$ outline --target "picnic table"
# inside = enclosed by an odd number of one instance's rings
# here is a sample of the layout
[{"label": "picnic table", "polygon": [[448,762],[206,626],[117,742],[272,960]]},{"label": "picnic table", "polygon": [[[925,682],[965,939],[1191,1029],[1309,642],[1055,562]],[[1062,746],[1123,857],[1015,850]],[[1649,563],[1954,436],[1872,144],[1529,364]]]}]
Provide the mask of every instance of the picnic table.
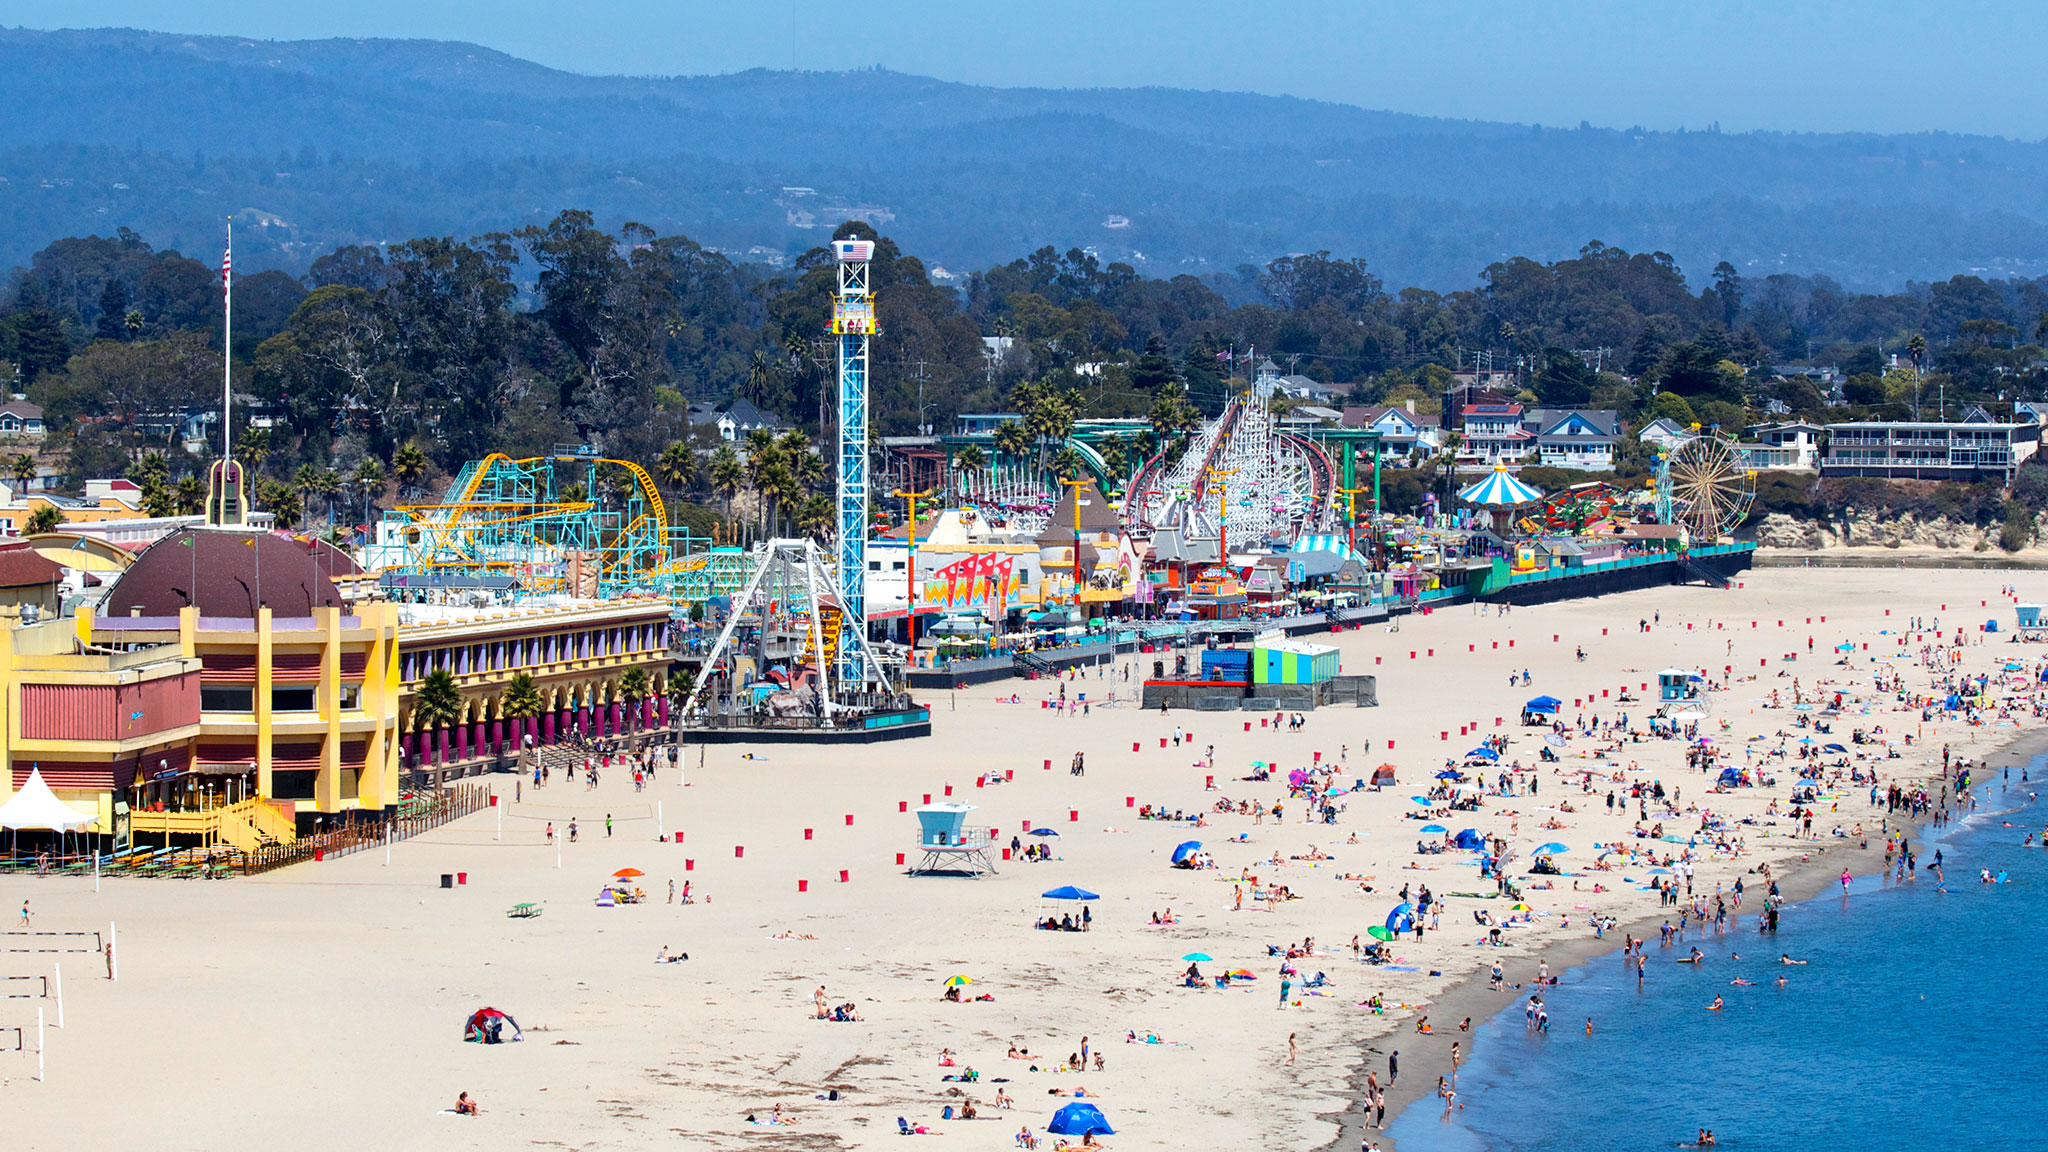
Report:
[{"label": "picnic table", "polygon": [[544,909],[537,903],[527,902],[516,904],[505,913],[510,918],[532,918],[539,917]]}]

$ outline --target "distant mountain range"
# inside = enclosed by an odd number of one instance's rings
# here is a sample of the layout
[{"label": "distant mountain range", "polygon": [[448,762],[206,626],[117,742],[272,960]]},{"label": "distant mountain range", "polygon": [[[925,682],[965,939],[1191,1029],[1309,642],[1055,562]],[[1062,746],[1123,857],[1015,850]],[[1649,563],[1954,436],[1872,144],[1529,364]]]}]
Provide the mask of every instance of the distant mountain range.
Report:
[{"label": "distant mountain range", "polygon": [[1723,258],[1753,277],[1780,271],[1829,274],[1854,287],[1881,288],[1963,272],[2000,276],[2048,274],[2048,144],[1969,136],[1680,132],[1554,128],[1425,118],[1290,98],[1161,89],[992,89],[880,71],[637,78],[575,76],[464,43],[376,40],[277,42],[136,32],[0,30],[0,265],[20,263],[52,238],[131,227],[156,244],[207,252],[232,212],[248,266],[300,270],[333,245],[510,229],[583,206],[613,225],[630,219],[771,264],[819,243],[844,218],[861,215],[930,263],[965,273],[1045,246],[1088,248],[1154,276],[1225,273],[1295,251],[1362,255],[1391,286],[1470,287],[1485,264],[1510,256],[1564,257],[1589,240],[1673,254],[1697,283]]}]

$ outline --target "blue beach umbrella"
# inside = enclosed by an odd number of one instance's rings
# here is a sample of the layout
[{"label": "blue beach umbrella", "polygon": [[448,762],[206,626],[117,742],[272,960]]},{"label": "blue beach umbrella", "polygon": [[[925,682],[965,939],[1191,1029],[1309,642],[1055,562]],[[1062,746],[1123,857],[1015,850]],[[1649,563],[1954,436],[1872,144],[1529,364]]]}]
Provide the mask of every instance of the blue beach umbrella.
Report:
[{"label": "blue beach umbrella", "polygon": [[1552,842],[1541,846],[1534,850],[1538,854],[1552,854],[1561,853],[1569,851],[1568,846],[1556,842]]},{"label": "blue beach umbrella", "polygon": [[1429,824],[1420,829],[1420,832],[1426,834],[1442,834],[1448,831],[1446,827],[1438,824]]},{"label": "blue beach umbrella", "polygon": [[1042,893],[1042,898],[1060,900],[1076,900],[1085,901],[1099,899],[1099,894],[1094,893],[1068,884]]},{"label": "blue beach umbrella", "polygon": [[1199,952],[1195,952],[1183,956],[1182,960],[1193,962],[1212,962],[1213,958],[1207,954]]},{"label": "blue beach umbrella", "polygon": [[1043,837],[1057,837],[1061,835],[1057,830],[1047,827],[1041,827],[1033,829],[1026,834],[1029,835]]},{"label": "blue beach umbrella", "polygon": [[1060,1135],[1107,1135],[1115,1133],[1102,1113],[1094,1104],[1083,1101],[1077,1101],[1060,1108],[1047,1128],[1048,1132]]},{"label": "blue beach umbrella", "polygon": [[1194,841],[1180,843],[1173,851],[1171,859],[1173,864],[1179,864],[1199,851],[1202,846],[1201,842]]},{"label": "blue beach umbrella", "polygon": [[1439,780],[1462,780],[1462,774],[1454,770],[1447,769],[1436,773],[1435,778]]},{"label": "blue beach umbrella", "polygon": [[1433,803],[1428,798],[1421,796],[1412,796],[1411,801],[1419,805],[1427,806]]},{"label": "blue beach umbrella", "polygon": [[1498,760],[1500,753],[1489,747],[1481,746],[1473,749],[1466,754],[1467,758],[1479,758],[1489,760]]}]

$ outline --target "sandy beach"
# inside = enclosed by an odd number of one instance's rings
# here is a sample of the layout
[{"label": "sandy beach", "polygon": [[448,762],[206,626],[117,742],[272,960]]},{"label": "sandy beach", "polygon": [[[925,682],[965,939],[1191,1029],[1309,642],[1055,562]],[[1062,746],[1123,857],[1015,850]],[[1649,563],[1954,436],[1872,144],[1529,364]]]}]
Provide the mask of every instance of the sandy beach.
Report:
[{"label": "sandy beach", "polygon": [[[1122,679],[1077,679],[1088,715],[1043,708],[1054,683],[1012,681],[936,696],[931,739],[845,749],[715,747],[638,793],[625,773],[537,790],[493,777],[505,804],[393,848],[226,882],[0,879],[0,899],[32,901],[36,931],[119,929],[120,981],[92,955],[6,955],[7,976],[64,966],[66,1027],[47,1033],[47,1083],[33,1083],[34,1055],[0,1053],[0,1074],[29,1147],[300,1147],[851,1148],[898,1141],[898,1117],[931,1128],[931,1148],[1010,1148],[1021,1125],[1040,1135],[1066,1093],[1083,1086],[1118,1130],[1109,1147],[1327,1146],[1357,1102],[1354,1080],[1401,1050],[1400,1089],[1431,1088],[1457,1027],[1512,998],[1468,979],[1500,958],[1514,982],[1621,941],[1592,939],[1594,913],[1629,924],[1660,912],[1640,867],[1590,873],[1594,844],[1626,839],[1636,816],[1604,807],[1609,773],[1681,787],[1683,800],[1741,820],[1742,854],[1696,861],[1695,888],[1709,893],[1768,861],[1782,869],[1824,848],[1835,872],[1854,843],[1825,833],[1860,825],[1881,855],[1883,813],[1853,789],[1799,842],[1790,819],[1762,815],[1788,794],[1793,769],[1777,761],[1778,786],[1713,794],[1678,740],[1624,744],[1590,796],[1562,774],[1597,766],[1582,736],[1542,769],[1538,795],[1496,798],[1445,823],[1505,835],[1521,854],[1551,839],[1570,845],[1554,889],[1525,891],[1535,917],[1499,950],[1475,944],[1474,909],[1502,910],[1464,853],[1417,856],[1416,803],[1438,769],[1488,735],[1509,735],[1508,760],[1535,767],[1541,731],[1516,726],[1521,703],[1542,692],[1641,728],[1660,667],[1734,668],[1703,727],[1727,748],[1776,748],[1798,713],[1761,702],[1827,681],[1852,698],[1828,739],[1875,726],[1916,739],[1899,759],[1868,761],[1889,781],[1922,779],[1945,743],[1977,760],[2034,726],[1934,724],[1871,695],[1871,656],[1894,657],[1908,617],[1939,617],[1944,639],[1997,619],[1998,635],[1971,634],[1961,668],[1989,672],[2009,654],[2011,572],[1777,569],[1747,573],[1740,589],[1668,588],[1485,615],[1462,607],[1339,636],[1345,671],[1378,673],[1380,708],[1310,712],[1300,733],[1261,727],[1256,713],[1142,712]],[[981,879],[905,876],[896,854],[915,860],[913,809],[925,798],[964,800],[1006,846],[1026,823],[1058,829],[1049,863],[1009,862]],[[1283,779],[1319,754],[1356,774],[1392,762],[1400,786],[1349,797],[1336,825],[1306,824]],[[1405,883],[1448,896],[1441,931],[1395,945],[1396,971],[1353,961],[1348,943],[1383,921]],[[1088,933],[1033,931],[1043,891],[1068,883],[1098,892]],[[1284,822],[1212,814],[1209,827],[1138,819],[1146,803],[1195,815],[1222,798],[1284,804]],[[1294,963],[1329,986],[1282,1006],[1273,946],[1313,937],[1317,954]],[[463,1020],[484,1004],[516,1016],[525,1041],[494,1047],[462,1043]],[[647,904],[596,907],[599,887],[624,867],[643,869]],[[1233,911],[1234,883],[1244,868],[1300,898]],[[1208,975],[1242,967],[1259,978],[1224,991],[1178,986],[1193,951]],[[1202,840],[1218,869],[1172,870],[1167,857],[1184,839]],[[813,1020],[818,988],[857,1007],[859,1023]],[[37,1001],[9,1000],[0,1025],[33,1025]],[[943,980],[957,973],[983,1001],[943,1002]],[[549,847],[543,829],[574,819],[580,842]],[[1103,1070],[1057,1071],[1085,1042]],[[1904,657],[1891,662],[1917,692],[1929,673]],[[1271,782],[1241,782],[1254,760],[1281,768]],[[483,1106],[475,1119],[448,1112],[462,1090]],[[941,1119],[941,1109],[973,1099],[979,1119]],[[537,919],[507,918],[519,902],[542,903]],[[1359,1005],[1377,992],[1393,1007],[1383,1016]],[[1074,752],[1087,752],[1086,776],[1066,771]],[[668,904],[671,880],[697,902]],[[795,1123],[767,1123],[777,1103]]]}]

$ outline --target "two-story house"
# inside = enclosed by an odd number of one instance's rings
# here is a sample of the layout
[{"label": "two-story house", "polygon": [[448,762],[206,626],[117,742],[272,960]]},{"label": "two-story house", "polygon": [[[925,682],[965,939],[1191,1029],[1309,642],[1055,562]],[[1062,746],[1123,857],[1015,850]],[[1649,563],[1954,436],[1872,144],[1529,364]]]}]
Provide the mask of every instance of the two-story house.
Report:
[{"label": "two-story house", "polygon": [[1592,471],[1610,471],[1614,468],[1620,432],[1619,414],[1615,410],[1533,408],[1524,412],[1523,429],[1535,436],[1535,461],[1545,466]]},{"label": "two-story house", "polygon": [[1434,453],[1443,443],[1442,432],[1430,417],[1420,417],[1402,407],[1371,406],[1348,406],[1343,411],[1341,421],[1343,427],[1375,431],[1380,433],[1383,457],[1390,460],[1409,458],[1419,451],[1425,455]]}]

